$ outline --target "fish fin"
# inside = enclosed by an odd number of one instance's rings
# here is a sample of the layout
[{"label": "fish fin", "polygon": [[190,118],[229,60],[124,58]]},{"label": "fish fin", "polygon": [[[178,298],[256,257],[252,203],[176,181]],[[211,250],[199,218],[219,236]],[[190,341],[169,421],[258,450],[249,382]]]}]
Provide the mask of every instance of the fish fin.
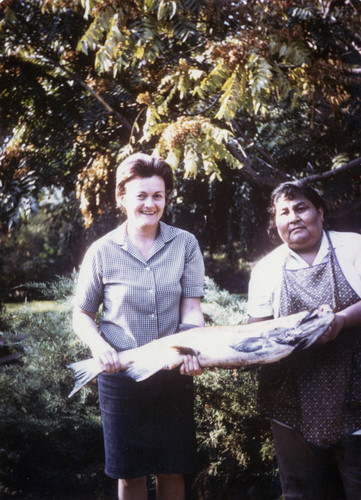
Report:
[{"label": "fish fin", "polygon": [[93,358],[83,360],[76,362],[66,366],[72,369],[75,375],[75,384],[73,389],[68,396],[70,398],[83,387],[92,380],[103,371],[98,362]]},{"label": "fish fin", "polygon": [[301,331],[300,329],[299,331],[295,328],[277,327],[269,332],[269,337],[275,342],[279,344],[285,345],[296,346],[300,343],[300,339],[298,336]]},{"label": "fish fin", "polygon": [[313,344],[313,342],[310,342],[309,339],[305,338],[301,338],[295,346],[295,351],[303,350],[309,347],[309,346]]},{"label": "fish fin", "polygon": [[183,346],[171,346],[171,348],[175,350],[181,355],[188,355],[197,356],[201,353],[199,351],[195,351],[195,350],[189,347]]},{"label": "fish fin", "polygon": [[234,344],[230,345],[231,348],[239,352],[254,352],[263,348],[264,343],[264,339],[263,339],[259,337],[250,337]]}]

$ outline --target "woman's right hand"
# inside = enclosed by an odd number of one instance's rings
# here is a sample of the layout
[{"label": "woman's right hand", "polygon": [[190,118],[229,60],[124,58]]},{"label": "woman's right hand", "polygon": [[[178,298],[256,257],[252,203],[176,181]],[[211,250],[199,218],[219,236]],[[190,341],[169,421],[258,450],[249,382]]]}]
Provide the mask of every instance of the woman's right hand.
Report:
[{"label": "woman's right hand", "polygon": [[185,356],[184,357],[184,361],[182,365],[180,367],[180,373],[183,375],[197,376],[202,374],[204,370],[200,367],[197,356],[187,355]]},{"label": "woman's right hand", "polygon": [[121,370],[121,365],[117,351],[113,348],[106,342],[102,338],[103,344],[99,345],[100,346],[95,346],[91,349],[93,357],[97,360],[104,371],[109,374],[117,372]]},{"label": "woman's right hand", "polygon": [[87,344],[91,351],[93,356],[99,363],[102,369],[108,373],[114,373],[120,370],[121,366],[117,351],[108,344],[101,336],[95,321],[95,314],[78,308],[74,308],[73,317],[73,326],[74,330],[80,338],[82,340]]}]

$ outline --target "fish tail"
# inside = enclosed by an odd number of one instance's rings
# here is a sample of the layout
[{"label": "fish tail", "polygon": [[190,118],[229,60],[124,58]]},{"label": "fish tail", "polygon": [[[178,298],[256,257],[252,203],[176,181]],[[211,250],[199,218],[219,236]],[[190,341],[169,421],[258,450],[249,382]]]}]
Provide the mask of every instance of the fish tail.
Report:
[{"label": "fish tail", "polygon": [[68,397],[70,398],[83,387],[92,380],[103,371],[99,365],[99,363],[93,358],[76,362],[66,366],[73,370],[75,375],[75,384],[73,389],[70,393]]}]

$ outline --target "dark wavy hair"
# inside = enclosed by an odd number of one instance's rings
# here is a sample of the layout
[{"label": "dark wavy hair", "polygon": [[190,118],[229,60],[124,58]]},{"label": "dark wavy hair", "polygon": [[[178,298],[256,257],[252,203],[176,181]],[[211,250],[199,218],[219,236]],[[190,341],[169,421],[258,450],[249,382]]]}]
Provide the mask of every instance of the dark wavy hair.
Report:
[{"label": "dark wavy hair", "polygon": [[144,178],[155,176],[155,175],[163,178],[165,184],[166,198],[168,202],[169,196],[173,189],[173,172],[171,167],[163,158],[157,157],[153,157],[149,155],[141,153],[136,153],[123,160],[117,168],[116,175],[116,197],[119,207],[119,198],[125,194],[126,187],[126,183],[137,177]]},{"label": "dark wavy hair", "polygon": [[317,210],[322,208],[325,216],[326,208],[325,203],[320,193],[315,189],[306,184],[301,181],[294,181],[292,182],[286,182],[281,184],[276,188],[274,190],[271,195],[271,201],[268,209],[269,217],[268,234],[272,241],[278,241],[278,234],[276,224],[276,202],[283,196],[289,200],[293,200],[301,196],[305,198],[311,202]]}]

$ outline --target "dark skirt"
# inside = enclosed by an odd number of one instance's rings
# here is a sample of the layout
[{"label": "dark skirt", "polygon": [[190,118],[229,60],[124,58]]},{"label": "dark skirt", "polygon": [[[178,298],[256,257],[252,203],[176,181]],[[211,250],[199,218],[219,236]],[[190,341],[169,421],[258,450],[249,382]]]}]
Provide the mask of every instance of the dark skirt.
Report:
[{"label": "dark skirt", "polygon": [[98,377],[99,397],[102,416],[105,448],[105,473],[110,477],[117,479],[127,479],[153,474],[179,473],[186,474],[195,472],[197,468],[196,440],[193,413],[193,378],[174,371],[162,371],[141,382],[136,382],[120,373],[110,375],[102,374]]}]

